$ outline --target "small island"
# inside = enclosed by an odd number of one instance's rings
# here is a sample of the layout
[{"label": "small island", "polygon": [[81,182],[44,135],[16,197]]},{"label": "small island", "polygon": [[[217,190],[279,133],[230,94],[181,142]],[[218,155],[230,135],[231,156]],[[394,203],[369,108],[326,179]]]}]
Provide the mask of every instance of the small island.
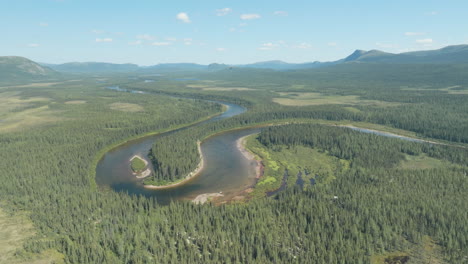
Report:
[{"label": "small island", "polygon": [[135,155],[130,159],[130,165],[134,175],[136,175],[137,178],[144,178],[148,177],[151,173],[151,171],[148,167],[148,161],[147,161],[143,158],[141,156]]}]

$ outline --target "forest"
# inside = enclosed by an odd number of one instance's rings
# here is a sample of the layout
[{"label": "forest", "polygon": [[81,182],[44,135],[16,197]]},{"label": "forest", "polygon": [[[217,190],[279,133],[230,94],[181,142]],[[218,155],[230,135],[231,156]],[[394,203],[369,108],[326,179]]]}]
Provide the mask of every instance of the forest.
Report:
[{"label": "forest", "polygon": [[[236,69],[205,73],[181,73],[150,77],[133,74],[64,80],[27,86],[2,85],[0,89],[0,172],[0,207],[11,223],[21,215],[33,227],[16,249],[5,255],[6,263],[27,263],[41,259],[51,263],[396,263],[466,263],[468,259],[468,207],[467,203],[468,173],[468,79],[465,66],[409,65],[398,67],[394,65],[345,65],[333,68],[284,72]],[[196,144],[218,133],[235,129],[257,126],[264,127],[260,135],[249,137],[248,148],[260,157],[265,156],[265,173],[246,202],[197,205],[189,201],[178,201],[163,206],[155,199],[99,187],[95,180],[96,164],[105,152],[122,143],[148,134],[176,129],[221,113],[223,106],[204,99],[231,102],[247,107],[246,113],[219,121],[195,126],[166,135],[154,143],[149,155],[156,171],[148,182],[162,184],[178,180],[195,169],[200,159]],[[338,126],[347,124],[387,131],[436,142],[435,144],[413,142],[362,133]],[[143,94],[113,91],[105,88],[114,85],[149,93]],[[288,171],[287,189],[270,194],[281,185],[284,171]],[[10,237],[0,231],[0,239]]]}]

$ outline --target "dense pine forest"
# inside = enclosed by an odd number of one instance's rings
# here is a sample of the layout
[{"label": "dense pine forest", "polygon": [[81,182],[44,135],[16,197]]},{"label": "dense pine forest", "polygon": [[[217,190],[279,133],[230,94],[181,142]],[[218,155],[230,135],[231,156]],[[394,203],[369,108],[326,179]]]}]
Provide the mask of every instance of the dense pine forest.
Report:
[{"label": "dense pine forest", "polygon": [[[133,75],[90,77],[83,80],[58,80],[32,85],[2,85],[0,89],[0,195],[1,219],[20,229],[31,224],[21,243],[1,259],[6,263],[29,263],[36,260],[59,263],[399,263],[468,263],[468,207],[467,203],[468,173],[468,81],[464,65],[363,65],[285,72],[262,70],[228,69],[213,73],[185,73],[152,77]],[[236,103],[248,108],[246,112],[234,117],[193,127],[167,135],[155,141],[149,155],[156,171],[145,182],[160,184],[176,181],[195,169],[200,159],[196,143],[223,131],[254,126],[264,127],[260,135],[249,137],[248,146],[253,153],[264,159],[265,171],[248,200],[220,205],[210,204],[198,205],[188,201],[178,201],[162,206],[155,198],[133,195],[97,186],[94,178],[97,161],[113,146],[149,133],[173,129],[205,119],[222,111],[222,105],[198,99],[218,100]],[[357,132],[337,125],[350,125],[388,131],[437,143],[421,143]],[[128,89],[149,92],[144,94],[113,91],[105,88],[116,85]],[[286,188],[278,192],[272,192],[280,187],[285,171],[288,176]],[[0,232],[0,238],[7,240],[11,235]]]}]

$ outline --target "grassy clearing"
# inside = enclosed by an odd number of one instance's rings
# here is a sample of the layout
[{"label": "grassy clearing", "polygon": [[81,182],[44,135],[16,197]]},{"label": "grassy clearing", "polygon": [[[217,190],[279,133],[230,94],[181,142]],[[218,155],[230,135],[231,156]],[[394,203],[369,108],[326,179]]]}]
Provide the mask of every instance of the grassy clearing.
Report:
[{"label": "grassy clearing", "polygon": [[409,250],[393,252],[390,252],[383,254],[371,256],[370,260],[371,264],[412,264],[440,264],[445,263],[442,259],[441,250],[440,246],[438,246],[432,238],[428,236],[424,236],[421,243],[412,246]]},{"label": "grassy clearing", "polygon": [[400,168],[407,169],[424,169],[441,168],[445,167],[449,164],[446,164],[448,163],[441,160],[429,157],[426,155],[422,155],[416,156],[406,155],[406,160],[402,161],[399,166]]},{"label": "grassy clearing", "polygon": [[25,98],[21,97],[21,92],[4,92],[0,94],[0,132],[10,132],[42,125],[50,124],[62,119],[57,116],[57,111],[50,110],[49,105],[52,101],[51,98],[41,97],[35,97]]},{"label": "grassy clearing", "polygon": [[401,90],[412,91],[443,91],[449,93],[447,94],[464,95],[468,95],[468,88],[465,88],[459,85],[455,85],[455,86],[446,87],[442,88],[438,88],[418,87],[410,87],[412,88],[406,87],[402,87]]},{"label": "grassy clearing", "polygon": [[50,101],[50,98],[41,97],[21,98],[21,92],[2,92],[4,93],[0,93],[0,116],[12,111],[18,111],[18,109],[25,108],[32,106],[36,103],[46,102]]},{"label": "grassy clearing", "polygon": [[142,159],[138,157],[134,157],[131,161],[131,167],[134,172],[137,173],[145,169],[146,168],[146,164]]},{"label": "grassy clearing", "polygon": [[8,86],[0,87],[1,88],[8,88],[12,87],[17,88],[21,88],[38,87],[49,87],[57,84],[64,83],[62,82],[49,82],[47,83],[33,83],[22,85]]},{"label": "grassy clearing", "polygon": [[126,112],[140,112],[144,111],[144,108],[141,106],[137,104],[129,103],[125,103],[118,102],[110,104],[110,108],[113,110],[121,111]]},{"label": "grassy clearing", "polygon": [[11,132],[34,127],[52,124],[64,119],[57,116],[57,111],[50,110],[48,106],[43,106],[37,108],[29,109],[19,112],[11,114],[3,118],[0,124],[0,132]]},{"label": "grassy clearing", "polygon": [[204,91],[242,91],[257,90],[255,89],[243,87],[206,87],[208,88],[203,88]]},{"label": "grassy clearing", "polygon": [[[304,181],[304,186],[311,185],[310,179],[314,178],[318,184],[326,184],[335,179],[337,171],[347,169],[350,162],[330,156],[326,153],[311,148],[300,146],[289,147],[283,146],[279,146],[274,149],[268,149],[256,140],[256,135],[252,135],[246,139],[246,148],[260,159],[261,159],[265,167],[264,174],[258,183],[255,189],[254,195],[262,195],[267,191],[276,189],[280,186],[283,176],[284,170],[287,169],[289,176],[287,182],[288,186],[292,186],[296,183],[298,173],[302,171],[302,177]],[[304,174],[305,169],[310,175]]]},{"label": "grassy clearing", "polygon": [[281,97],[273,98],[273,102],[283,105],[294,106],[324,105],[329,104],[340,104],[363,105],[388,106],[394,106],[399,105],[399,103],[395,103],[373,100],[363,100],[359,98],[359,96],[350,95],[346,96],[333,95],[333,96],[328,95],[324,95],[320,93],[310,92],[278,92]]},{"label": "grassy clearing", "polygon": [[65,104],[74,105],[84,104],[88,102],[84,100],[73,100],[71,101],[66,101]]},{"label": "grassy clearing", "polygon": [[16,213],[14,216],[0,208],[0,263],[9,263],[13,264],[28,263],[63,263],[63,255],[54,250],[47,250],[37,254],[25,253],[22,248],[24,243],[29,239],[35,235],[32,223],[28,218],[27,214],[23,213]]}]

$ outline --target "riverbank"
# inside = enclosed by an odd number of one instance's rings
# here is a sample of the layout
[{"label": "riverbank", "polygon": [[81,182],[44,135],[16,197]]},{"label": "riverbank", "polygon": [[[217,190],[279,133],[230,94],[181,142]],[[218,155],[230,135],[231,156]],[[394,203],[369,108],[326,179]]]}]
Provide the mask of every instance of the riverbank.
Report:
[{"label": "riverbank", "polygon": [[142,185],[147,189],[156,189],[154,190],[160,189],[164,189],[176,187],[182,185],[186,183],[200,174],[200,173],[203,169],[205,164],[204,157],[201,150],[201,142],[197,140],[197,146],[200,158],[200,161],[196,169],[188,174],[188,175],[181,180],[177,182],[166,185]]},{"label": "riverbank", "polygon": [[252,134],[253,135],[249,135],[239,138],[236,142],[236,143],[237,148],[241,153],[247,160],[256,162],[256,179],[258,179],[263,175],[264,167],[264,166],[261,160],[252,153],[246,148],[246,141],[247,137],[254,135]]},{"label": "riverbank", "polygon": [[216,197],[220,197],[224,196],[223,194],[219,193],[205,193],[207,194],[202,194],[197,196],[197,197],[192,200],[193,203],[198,204],[203,204],[207,202],[212,200],[212,199]]},{"label": "riverbank", "polygon": [[147,167],[149,163],[148,161],[139,155],[133,155],[135,156],[131,157],[129,161],[131,162],[135,159],[138,159],[142,161],[145,165],[145,170],[139,172],[135,172],[134,170],[133,174],[134,176],[135,174],[136,178],[141,179],[145,178],[151,175],[151,170],[148,168]]},{"label": "riverbank", "polygon": [[106,146],[99,151],[95,156],[90,166],[88,175],[89,175],[90,184],[92,189],[96,190],[97,186],[95,178],[96,176],[96,169],[99,162],[103,159],[105,155],[109,152],[133,141],[140,140],[147,137],[154,136],[173,131],[198,124],[220,115],[222,115],[227,109],[227,105],[222,104],[223,106],[222,111],[199,119],[194,122],[176,125],[172,127],[167,128],[149,132],[139,135],[132,136],[110,145]]}]

